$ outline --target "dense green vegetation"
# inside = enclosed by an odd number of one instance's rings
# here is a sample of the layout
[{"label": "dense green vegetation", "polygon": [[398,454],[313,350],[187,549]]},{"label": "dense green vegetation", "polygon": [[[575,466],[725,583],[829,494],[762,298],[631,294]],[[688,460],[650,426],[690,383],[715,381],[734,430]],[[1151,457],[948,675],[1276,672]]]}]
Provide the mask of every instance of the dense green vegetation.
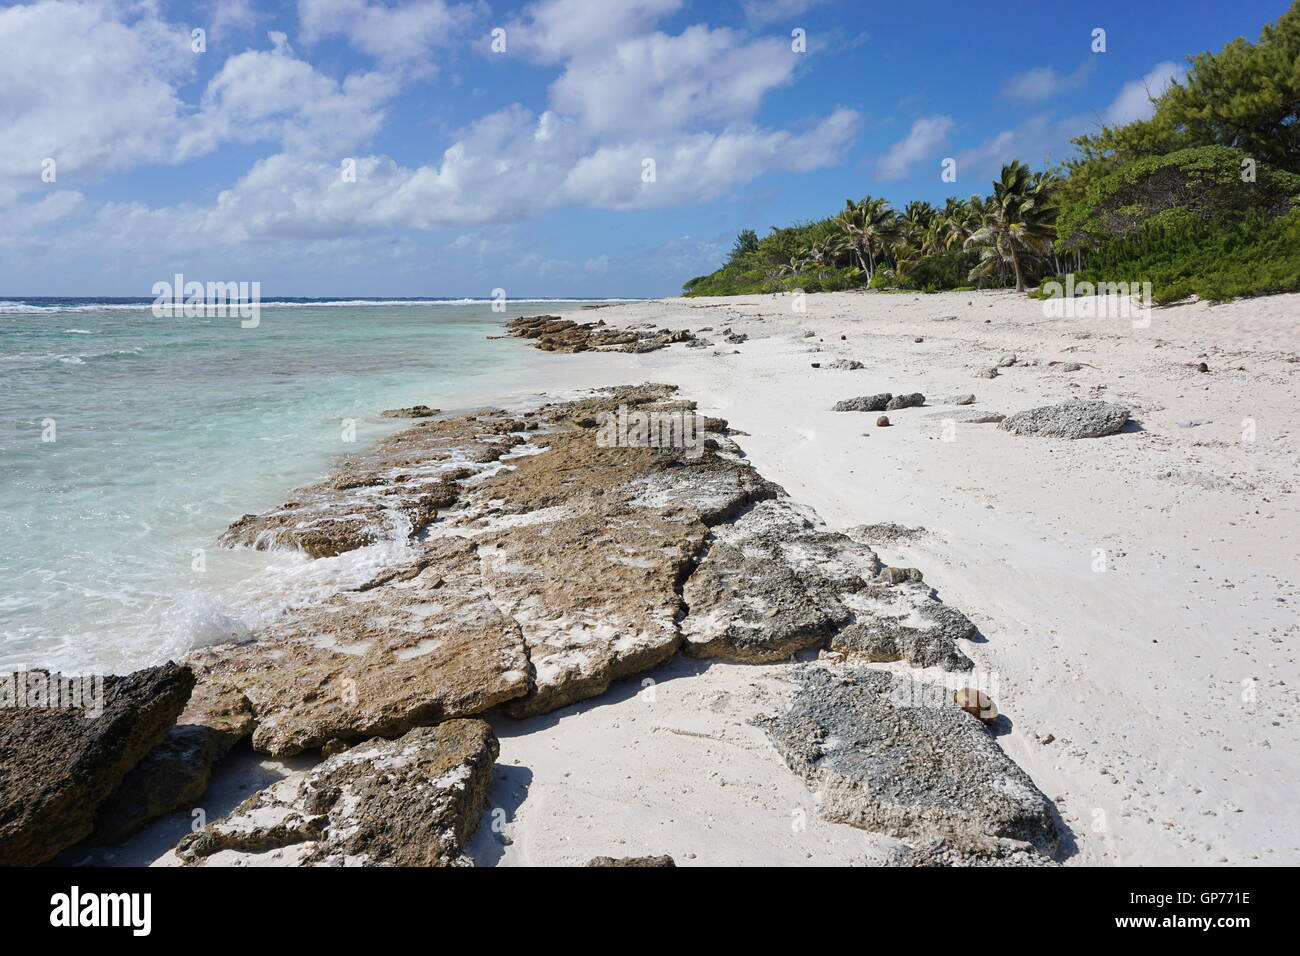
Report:
[{"label": "dense green vegetation", "polygon": [[1218,52],[1190,57],[1188,74],[1154,101],[1153,118],[1075,138],[1076,154],[1054,170],[1035,172],[1017,160],[1004,166],[990,194],[948,199],[942,208],[912,201],[899,211],[875,196],[849,201],[834,216],[773,230],[761,239],[754,230],[742,231],[721,269],[685,283],[686,295],[721,295],[802,289],[809,292],[859,288],[930,291],[1008,285],[1021,291],[1071,272],[1078,281],[1151,282],[1156,300],[1167,303],[1193,295],[1216,300],[1300,289],[1300,4],[1299,0],[1274,24],[1265,26],[1257,44],[1238,38]]}]

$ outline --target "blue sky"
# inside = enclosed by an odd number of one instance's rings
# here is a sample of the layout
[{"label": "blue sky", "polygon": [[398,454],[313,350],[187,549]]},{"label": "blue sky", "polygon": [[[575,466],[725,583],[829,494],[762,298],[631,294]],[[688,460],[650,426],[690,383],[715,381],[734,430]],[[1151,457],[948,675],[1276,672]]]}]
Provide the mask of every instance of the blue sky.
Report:
[{"label": "blue sky", "polygon": [[[1037,167],[1069,153],[1069,137],[1147,114],[1147,97],[1179,75],[1187,56],[1257,32],[1287,8],[1286,0],[1045,2],[790,0],[548,0],[515,4],[449,0],[300,0],[296,2],[115,0],[0,5],[0,295],[142,295],[177,272],[201,281],[261,281],[264,296],[465,295],[674,295],[686,279],[717,267],[739,228],[767,228],[830,214],[849,196],[882,195],[896,203],[983,192],[1000,163],[1017,156]],[[957,183],[939,179],[943,159],[956,160]],[[1091,51],[1096,28],[1105,29],[1105,53]],[[794,51],[794,30],[804,30],[806,50]]]}]

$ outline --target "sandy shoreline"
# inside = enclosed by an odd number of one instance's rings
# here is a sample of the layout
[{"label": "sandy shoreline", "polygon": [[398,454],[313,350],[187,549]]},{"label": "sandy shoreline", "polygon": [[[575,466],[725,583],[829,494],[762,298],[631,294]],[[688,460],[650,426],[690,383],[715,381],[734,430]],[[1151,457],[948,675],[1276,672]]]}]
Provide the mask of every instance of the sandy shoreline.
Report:
[{"label": "sandy shoreline", "polygon": [[[807,297],[807,312],[793,313],[788,296],[655,301],[571,313],[572,320],[690,329],[716,345],[643,353],[543,354],[524,382],[503,386],[499,403],[508,408],[597,386],[653,381],[678,385],[703,413],[727,417],[752,465],[836,530],[885,521],[925,530],[876,549],[889,564],[918,567],[943,600],[966,611],[989,640],[967,649],[1011,724],[998,743],[1057,805],[1071,865],[1235,865],[1296,863],[1299,814],[1286,798],[1300,767],[1295,720],[1297,559],[1296,362],[1286,346],[1300,308],[1300,296],[1158,310],[1148,330],[1115,320],[1044,320],[1041,305],[1005,292],[910,296],[839,294]],[[789,699],[788,667],[678,659],[593,699],[525,720],[491,717],[501,745],[486,814],[469,850],[479,865],[572,865],[598,855],[672,854],[679,864],[879,865],[898,841],[818,819],[815,798],[749,720],[781,710]],[[976,410],[1009,413],[1070,398],[1104,398],[1130,406],[1137,422],[1118,435],[1073,442],[1012,436],[990,424],[944,424],[960,410],[937,399],[974,392]],[[301,764],[239,752],[217,771],[207,803],[221,813],[243,795]],[[76,862],[174,864],[169,848],[189,823],[174,813],[121,847],[76,856]],[[829,412],[838,400],[881,391],[925,393],[928,406],[891,412],[892,428],[875,428],[875,414]],[[989,380],[974,375],[1012,352],[1019,360]],[[860,371],[813,369],[842,358],[864,363]],[[1245,418],[1255,419],[1255,440],[1241,440]],[[749,338],[723,344],[723,327]],[[1079,362],[1078,371],[1058,371],[1057,361]]]},{"label": "sandy shoreline", "polygon": [[[1055,802],[1078,843],[1070,864],[1191,865],[1293,864],[1300,861],[1300,814],[1286,797],[1300,769],[1296,722],[1300,517],[1297,511],[1300,370],[1293,344],[1300,295],[1158,309],[1146,330],[1121,319],[1044,319],[1041,303],[1003,292],[926,295],[809,295],[806,313],[794,313],[790,297],[661,300],[569,314],[573,320],[689,329],[719,344],[713,349],[670,348],[642,355],[610,353],[553,356],[556,383],[661,381],[679,385],[707,413],[728,417],[753,465],[837,529],[885,521],[926,528],[925,535],[879,550],[886,561],[919,567],[941,596],[967,611],[990,639],[975,649],[976,663],[998,676],[1000,706],[1015,728],[999,742]],[[899,410],[890,429],[874,428],[874,415],[828,411],[839,399],[888,390],[938,397],[974,392],[977,408],[1008,413],[1071,398],[1103,398],[1129,405],[1138,425],[1118,436],[1073,442],[1011,436],[992,425],[959,424],[950,443],[930,408]],[[972,376],[1010,352],[1022,361],[991,380]],[[810,368],[839,358],[864,362],[859,372]],[[750,338],[733,346],[701,327],[729,328]],[[545,828],[524,806],[515,829]],[[1255,441],[1243,441],[1244,419],[1255,421]],[[1058,371],[1053,360],[1082,363],[1077,372]],[[1097,549],[1104,550],[1105,573],[1093,571]]]}]

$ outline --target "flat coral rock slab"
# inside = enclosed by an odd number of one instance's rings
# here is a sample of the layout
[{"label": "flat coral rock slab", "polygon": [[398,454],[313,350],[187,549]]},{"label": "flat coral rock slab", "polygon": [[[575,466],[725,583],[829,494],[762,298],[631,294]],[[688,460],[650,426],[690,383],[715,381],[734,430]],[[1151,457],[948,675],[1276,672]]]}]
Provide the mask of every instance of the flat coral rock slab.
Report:
[{"label": "flat coral rock slab", "polygon": [[907,676],[864,667],[831,668],[809,665],[796,672],[797,691],[789,712],[759,721],[791,769],[822,795],[821,814],[825,819],[912,840],[948,839],[981,842],[999,838],[1020,841],[1049,856],[1059,840],[1048,799],[990,737],[980,722],[950,703],[951,692],[938,685],[925,685]]},{"label": "flat coral rock slab", "polygon": [[416,725],[475,714],[527,692],[529,664],[518,625],[500,611],[483,586],[475,544],[457,537],[431,540],[417,562],[405,568],[392,569],[365,588],[338,593],[321,604],[293,612],[286,620],[264,629],[254,643],[193,655],[202,683],[247,700],[255,721],[253,748],[276,755],[292,755],[334,740],[355,741],[378,735],[395,736]]},{"label": "flat coral rock slab", "polygon": [[[782,499],[763,501],[730,523],[713,528],[707,553],[684,586],[684,600],[691,611],[682,623],[688,655],[752,663],[773,662],[825,641],[849,620],[850,612],[838,598],[837,592],[863,586],[878,564],[872,551],[843,537],[817,531]],[[859,568],[846,564],[859,552]]]},{"label": "flat coral rock slab", "polygon": [[515,528],[477,538],[484,585],[496,605],[518,623],[533,667],[533,685],[527,698],[512,701],[506,710],[516,717],[540,713],[605,692],[611,682],[666,663],[682,643],[676,622],[682,608],[677,588],[705,534],[704,525],[665,520],[649,513],[586,514]]},{"label": "flat coral rock slab", "polygon": [[499,745],[488,723],[477,720],[453,720],[436,726],[415,728],[396,740],[373,739],[330,757],[309,771],[291,775],[247,799],[229,815],[182,839],[175,853],[188,865],[409,866],[468,865],[462,850],[480,822]]}]

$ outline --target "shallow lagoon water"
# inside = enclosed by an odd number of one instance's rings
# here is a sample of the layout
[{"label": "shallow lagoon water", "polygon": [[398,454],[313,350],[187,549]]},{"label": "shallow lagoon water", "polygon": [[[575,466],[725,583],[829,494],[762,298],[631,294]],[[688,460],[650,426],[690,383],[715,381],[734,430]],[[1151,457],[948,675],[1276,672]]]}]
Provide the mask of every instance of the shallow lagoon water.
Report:
[{"label": "shallow lagoon water", "polygon": [[[505,390],[530,357],[518,342],[490,340],[506,317],[485,302],[347,302],[264,305],[257,328],[242,328],[238,318],[156,318],[143,303],[42,303],[0,302],[0,671],[37,666],[74,672],[120,672],[174,657],[193,645],[238,638],[280,610],[364,578],[407,544],[392,541],[336,558],[308,561],[297,554],[220,549],[214,540],[233,519],[283,502],[291,489],[328,473],[330,462],[410,423],[377,416],[382,409],[420,404],[452,409],[480,403]],[[509,315],[562,307],[511,302]]]}]

